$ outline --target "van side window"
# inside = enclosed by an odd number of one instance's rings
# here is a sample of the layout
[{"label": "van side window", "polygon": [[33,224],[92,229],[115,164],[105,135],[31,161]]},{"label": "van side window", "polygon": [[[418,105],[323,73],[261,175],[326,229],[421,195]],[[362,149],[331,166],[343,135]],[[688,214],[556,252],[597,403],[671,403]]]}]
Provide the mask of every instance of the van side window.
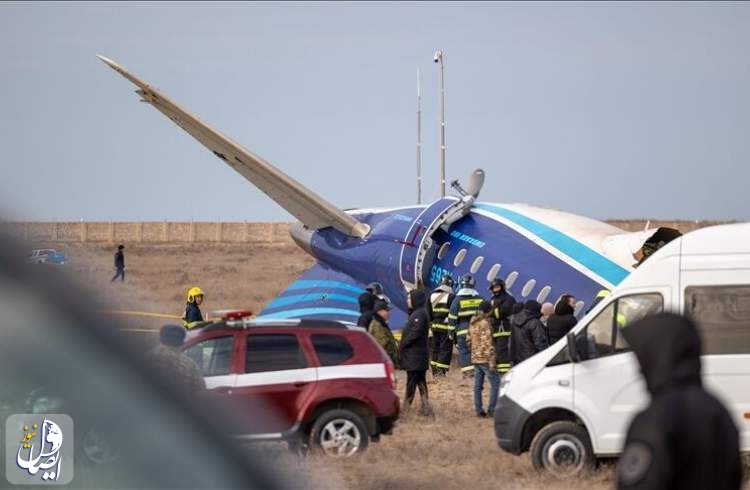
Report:
[{"label": "van side window", "polygon": [[662,311],[663,305],[663,300],[661,295],[657,293],[648,293],[621,297],[611,303],[594,318],[583,331],[579,333],[576,339],[578,350],[583,360],[589,360],[629,351],[630,349],[624,338],[620,333],[620,329],[635,321],[639,320],[649,315]]},{"label": "van side window", "polygon": [[750,285],[738,285],[734,286],[690,286],[685,289],[685,313],[697,323],[702,332],[703,354],[746,354],[750,352]]}]

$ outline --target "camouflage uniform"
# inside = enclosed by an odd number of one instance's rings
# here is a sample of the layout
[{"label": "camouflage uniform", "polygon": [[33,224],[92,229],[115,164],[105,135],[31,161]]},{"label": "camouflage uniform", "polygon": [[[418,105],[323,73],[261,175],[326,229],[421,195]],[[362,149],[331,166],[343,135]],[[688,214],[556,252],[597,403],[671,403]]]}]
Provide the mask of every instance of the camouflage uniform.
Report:
[{"label": "camouflage uniform", "polygon": [[383,348],[390,358],[393,363],[395,368],[399,368],[398,357],[398,346],[394,336],[387,324],[379,315],[375,314],[369,326],[368,331],[375,339],[379,345]]},{"label": "camouflage uniform", "polygon": [[489,320],[483,315],[475,315],[470,322],[467,338],[467,343],[470,348],[471,354],[471,362],[474,364],[482,364],[486,363],[493,368],[496,364],[496,355],[491,326]]},{"label": "camouflage uniform", "polygon": [[[470,352],[475,374],[474,379],[474,406],[477,415],[481,417],[492,415],[496,407],[499,389],[499,375],[496,368],[496,355],[491,324],[486,314],[480,313],[471,318],[466,339]],[[483,408],[482,394],[485,377],[489,378],[490,388],[488,408],[486,413]]]},{"label": "camouflage uniform", "polygon": [[157,369],[171,378],[176,378],[179,388],[191,394],[207,389],[199,367],[194,361],[181,352],[176,348],[164,345],[160,345],[153,350],[153,360]]}]

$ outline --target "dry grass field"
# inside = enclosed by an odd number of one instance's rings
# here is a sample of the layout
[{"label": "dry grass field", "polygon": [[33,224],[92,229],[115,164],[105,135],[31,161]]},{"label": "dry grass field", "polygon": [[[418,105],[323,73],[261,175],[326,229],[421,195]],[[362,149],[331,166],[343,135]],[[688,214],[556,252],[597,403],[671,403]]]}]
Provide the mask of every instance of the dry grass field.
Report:
[{"label": "dry grass field", "polygon": [[[613,465],[603,466],[585,479],[561,480],[536,474],[527,455],[516,457],[501,451],[495,443],[491,419],[481,419],[474,416],[471,385],[454,374],[439,381],[430,380],[429,388],[436,417],[424,418],[411,413],[401,419],[392,436],[385,437],[363,454],[346,461],[333,461],[317,456],[300,458],[283,451],[266,452],[274,464],[291,469],[304,476],[304,481],[297,481],[299,488],[340,489],[405,489],[456,490],[501,488],[578,489],[613,488]],[[97,244],[47,244],[65,251],[71,261],[63,267],[85,288],[106,299],[113,308],[180,315],[184,306],[184,293],[189,286],[200,285],[207,293],[204,310],[232,307],[248,307],[257,311],[281,291],[314,261],[289,241],[275,244],[164,244],[126,244],[126,283],[110,283],[114,247]],[[165,319],[136,319],[135,325],[157,328]],[[643,221],[630,223],[629,229],[642,229]],[[404,387],[404,374],[399,372],[399,391]],[[693,222],[679,226],[684,230]]]}]

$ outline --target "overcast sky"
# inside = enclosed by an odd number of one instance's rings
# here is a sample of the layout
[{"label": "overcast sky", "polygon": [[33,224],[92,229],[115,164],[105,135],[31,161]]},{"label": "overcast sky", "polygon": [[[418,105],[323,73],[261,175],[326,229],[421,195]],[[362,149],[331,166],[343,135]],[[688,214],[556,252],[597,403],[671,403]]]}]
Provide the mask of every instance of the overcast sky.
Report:
[{"label": "overcast sky", "polygon": [[439,70],[432,60],[435,49],[445,49],[448,179],[465,179],[474,168],[483,167],[488,175],[480,200],[500,203],[525,202],[600,218],[749,219],[750,168],[750,3],[727,3],[210,3],[0,3],[0,204],[3,215],[36,220],[291,220],[291,216],[149,105],[139,103],[131,84],[94,57],[98,52],[112,58],[208,122],[341,208],[415,204],[416,70],[422,71],[424,194],[428,201],[439,196]]}]

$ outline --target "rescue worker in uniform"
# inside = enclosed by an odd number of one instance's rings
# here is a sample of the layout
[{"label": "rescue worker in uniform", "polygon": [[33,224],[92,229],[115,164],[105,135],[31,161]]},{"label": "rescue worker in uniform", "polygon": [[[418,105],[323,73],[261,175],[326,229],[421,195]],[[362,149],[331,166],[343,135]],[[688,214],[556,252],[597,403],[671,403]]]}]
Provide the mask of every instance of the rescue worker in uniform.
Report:
[{"label": "rescue worker in uniform", "polygon": [[591,304],[586,313],[587,314],[596,307],[596,305],[611,294],[610,290],[605,289],[601,289],[597,294]]},{"label": "rescue worker in uniform", "polygon": [[495,369],[502,375],[511,369],[510,352],[510,340],[511,332],[510,317],[513,306],[516,302],[515,298],[507,291],[503,280],[499,278],[495,278],[491,283],[489,288],[492,293],[490,304],[492,308],[490,315],[490,319],[495,349],[496,363]]},{"label": "rescue worker in uniform", "polygon": [[433,377],[445,377],[450,367],[453,350],[453,344],[450,333],[454,328],[449,325],[448,318],[451,304],[455,296],[453,292],[454,280],[450,275],[446,274],[442,278],[439,286],[433,290],[425,307],[430,324],[432,334],[431,357],[431,365]]},{"label": "rescue worker in uniform", "polygon": [[386,300],[378,299],[375,303],[373,317],[368,329],[369,332],[381,346],[390,358],[395,368],[399,369],[398,350],[398,345],[388,323],[390,316],[391,304]]},{"label": "rescue worker in uniform", "polygon": [[185,310],[185,314],[183,318],[183,326],[187,329],[191,329],[200,325],[204,320],[200,307],[204,299],[204,293],[199,287],[195,286],[189,289],[187,293],[187,301]]},{"label": "rescue worker in uniform", "polygon": [[450,311],[448,317],[449,325],[455,328],[451,333],[457,345],[459,354],[459,363],[463,377],[469,377],[473,375],[474,366],[471,364],[470,351],[466,341],[470,320],[477,312],[479,306],[484,300],[475,289],[475,280],[473,276],[467,273],[460,277],[460,288],[451,304]]},{"label": "rescue worker in uniform", "polygon": [[633,419],[627,433],[624,450],[617,467],[617,483],[619,489],[707,489],[720,490],[739,489],[742,483],[742,465],[739,449],[738,431],[727,409],[711,394],[704,389],[701,379],[701,342],[697,328],[691,320],[674,314],[661,313],[627,325],[621,331],[637,358],[651,398],[650,405]]}]

